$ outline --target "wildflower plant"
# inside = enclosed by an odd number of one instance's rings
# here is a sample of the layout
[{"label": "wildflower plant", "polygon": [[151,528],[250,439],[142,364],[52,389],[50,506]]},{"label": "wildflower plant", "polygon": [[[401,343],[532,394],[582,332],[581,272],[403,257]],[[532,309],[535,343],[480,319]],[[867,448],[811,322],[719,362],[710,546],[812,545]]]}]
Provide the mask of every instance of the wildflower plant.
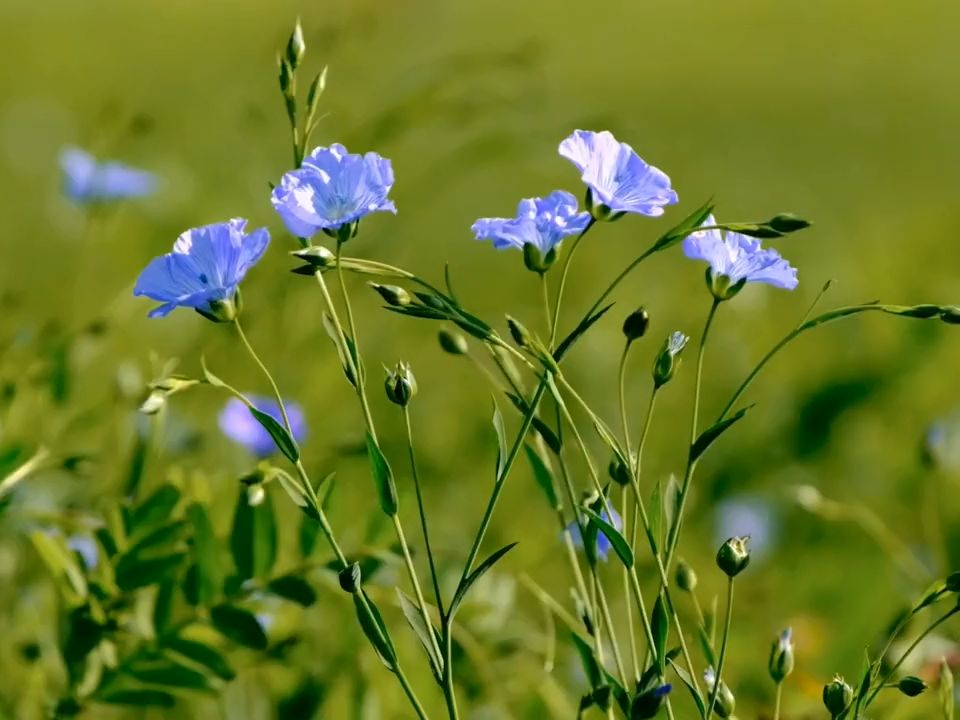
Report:
[{"label": "wildflower plant", "polygon": [[[57,578],[68,611],[62,653],[68,678],[56,712],[67,718],[99,704],[170,707],[185,693],[218,690],[234,676],[229,652],[238,646],[277,658],[284,639],[273,637],[265,600],[278,598],[308,608],[318,599],[307,570],[277,571],[275,502],[285,497],[303,512],[303,563],[319,542],[357,621],[354,629],[393,677],[410,707],[402,716],[459,718],[469,714],[460,614],[533,527],[517,529],[517,541],[492,549],[485,541],[507,484],[526,463],[557,525],[546,531],[569,567],[570,600],[555,598],[530,580],[556,637],[563,637],[582,666],[584,682],[571,700],[581,715],[596,710],[610,718],[733,718],[737,684],[727,671],[732,653],[749,653],[733,636],[735,587],[752,581],[749,536],[736,536],[701,552],[717,559],[697,566],[678,557],[702,457],[750,417],[743,399],[760,372],[798,337],[825,324],[873,313],[904,319],[960,324],[960,307],[867,303],[807,314],[741,380],[720,412],[707,420],[700,403],[712,330],[747,282],[795,290],[799,272],[774,248],[764,246],[810,225],[787,212],[762,222],[718,222],[712,200],[669,222],[663,216],[680,200],[668,176],[608,132],[576,130],[559,144],[559,155],[578,168],[581,186],[521,200],[515,218],[464,219],[464,237],[490,241],[496,249],[518,249],[543,290],[543,318],[482,319],[446,282],[433,284],[416,272],[373,259],[378,240],[366,231],[366,217],[383,211],[404,218],[391,199],[393,164],[376,152],[352,153],[336,142],[309,150],[327,70],[315,74],[302,100],[297,88],[306,48],[299,22],[278,59],[280,89],[290,126],[293,162],[268,197],[288,235],[294,274],[313,281],[323,310],[313,318],[329,335],[333,353],[362,419],[359,435],[370,476],[368,518],[390,527],[401,569],[393,596],[370,591],[372,567],[327,502],[337,461],[322,479],[311,474],[301,456],[310,408],[287,401],[297,388],[280,386],[243,331],[240,286],[271,245],[268,232],[236,219],[186,230],[168,253],[147,263],[133,291],[160,304],[148,314],[159,319],[182,307],[230,328],[204,326],[204,333],[234,331],[240,350],[262,377],[264,395],[243,393],[218,373],[231,373],[238,358],[205,357],[199,377],[164,375],[152,383],[142,411],[161,417],[176,395],[207,389],[223,396],[219,425],[245,463],[228,537],[216,532],[205,504],[168,484],[127,504],[95,532],[95,545],[38,530],[30,538]],[[346,276],[365,278],[393,318],[435,322],[443,351],[477,362],[494,395],[492,482],[483,508],[459,508],[463,546],[436,547],[416,449],[418,402],[437,391],[438,380],[418,384],[410,364],[391,358],[381,383],[372,381],[361,338],[371,331],[353,305]],[[598,413],[590,387],[575,387],[564,366],[570,352],[613,313],[609,297],[655,256],[681,250],[689,259],[708,263],[704,325],[670,332],[644,371],[649,390],[639,413],[624,392],[634,350],[654,334],[656,308],[642,308],[623,315],[615,418]],[[890,649],[908,624],[936,606],[950,605],[920,638],[956,614],[960,580],[953,574],[934,583],[887,636],[886,648],[869,652],[855,684],[838,677],[824,687],[822,699],[830,718],[864,719],[890,687],[909,698],[924,691],[924,680],[897,673],[916,643],[891,662]],[[570,309],[564,291],[576,257],[611,220],[635,223],[635,234],[654,238],[601,288],[589,308]],[[651,428],[657,420],[674,428],[689,423],[688,443],[669,481],[653,483],[643,463]],[[768,662],[774,719],[780,719],[781,694],[795,668],[794,635],[787,629],[775,639]],[[689,417],[659,419],[658,400],[680,371],[693,373],[693,394]],[[372,394],[382,390],[404,429],[404,453],[383,442]],[[723,612],[704,613],[698,598],[698,575],[725,583]],[[134,604],[151,610],[150,630],[121,635]],[[423,652],[416,658],[399,651],[398,636],[410,632]],[[229,572],[218,548],[227,542],[234,567]],[[396,623],[386,604],[396,605],[408,627]],[[415,510],[400,505],[414,489]],[[502,263],[519,262],[517,253],[503,253]],[[244,300],[253,306],[265,302],[251,293]],[[75,180],[82,162],[70,159]]]}]

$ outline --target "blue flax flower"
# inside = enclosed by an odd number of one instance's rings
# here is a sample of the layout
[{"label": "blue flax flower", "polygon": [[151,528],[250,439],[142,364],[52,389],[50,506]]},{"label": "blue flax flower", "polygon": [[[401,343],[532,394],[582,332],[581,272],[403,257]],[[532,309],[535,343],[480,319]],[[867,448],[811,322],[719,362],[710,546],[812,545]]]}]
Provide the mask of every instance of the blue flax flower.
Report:
[{"label": "blue flax flower", "polygon": [[630,145],[620,142],[608,131],[598,132],[577,130],[562,142],[559,147],[560,155],[570,160],[581,172],[581,179],[588,187],[595,214],[600,210],[599,216],[629,212],[655,217],[663,214],[665,205],[678,203],[678,195],[671,187],[670,178],[659,169],[648,164],[638,156]]},{"label": "blue flax flower", "polygon": [[534,245],[544,257],[556,248],[565,237],[582,232],[590,222],[590,213],[578,212],[577,199],[569,192],[558,190],[543,198],[529,198],[520,201],[515,218],[483,218],[476,221],[471,229],[478,240],[491,240],[496,249],[516,248],[522,250],[526,244]]},{"label": "blue flax flower", "polygon": [[[709,263],[713,278],[724,277],[730,287],[747,282],[762,282],[784,289],[792,290],[798,286],[797,271],[776,250],[762,248],[759,240],[737,233],[711,229],[692,233],[683,242],[684,253],[689,258],[703,260]],[[713,216],[708,216],[703,227],[715,226]]]},{"label": "blue flax flower", "polygon": [[247,221],[243,219],[233,219],[227,222],[208,225],[183,232],[175,243],[172,252],[154,259],[141,273],[134,288],[134,296],[146,296],[163,304],[150,312],[149,317],[164,317],[177,307],[191,308],[212,319],[231,319],[230,314],[235,311],[233,302],[238,286],[250,268],[259,261],[268,246],[270,238],[266,228],[261,228],[248,234],[244,232]]},{"label": "blue flax flower", "polygon": [[341,226],[350,224],[373,212],[380,211],[396,212],[395,204],[387,197],[394,183],[394,175],[390,161],[373,152],[362,155],[348,153],[343,145],[336,144],[317,148],[304,160],[300,168],[286,173],[272,193],[272,203],[290,233],[298,237],[308,238],[322,230],[332,233]]},{"label": "blue flax flower", "polygon": [[98,162],[94,156],[83,150],[71,147],[61,151],[60,164],[63,175],[64,190],[67,196],[76,203],[83,204],[114,201],[145,196],[152,193],[156,186],[156,177],[151,173],[130,167],[122,163],[110,161]]},{"label": "blue flax flower", "polygon": [[[230,398],[219,415],[219,425],[223,433],[232,440],[242,445],[253,455],[259,459],[267,458],[276,452],[276,445],[267,431],[251,413],[246,405],[237,398]],[[289,402],[285,405],[295,440],[300,443],[306,436],[306,421],[301,407],[295,403]],[[282,414],[276,401],[270,398],[250,395],[248,398],[257,409],[271,416],[282,424]]]},{"label": "blue flax flower", "polygon": [[[606,561],[608,553],[612,549],[612,545],[610,541],[602,531],[598,531],[596,541],[596,554],[599,559]],[[622,520],[618,513],[611,506],[612,520],[605,507],[601,510],[600,517],[605,521],[612,525],[618,531],[622,529]],[[567,529],[570,534],[575,546],[583,549],[583,539],[580,526],[575,520],[567,525]]]}]

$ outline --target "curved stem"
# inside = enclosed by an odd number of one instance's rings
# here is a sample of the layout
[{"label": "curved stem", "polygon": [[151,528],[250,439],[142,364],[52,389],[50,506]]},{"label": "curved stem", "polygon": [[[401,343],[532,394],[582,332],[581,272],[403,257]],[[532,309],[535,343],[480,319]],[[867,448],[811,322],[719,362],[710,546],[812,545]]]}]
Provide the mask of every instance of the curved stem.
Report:
[{"label": "curved stem", "polygon": [[730,577],[728,581],[727,596],[727,603],[723,633],[720,652],[718,658],[714,684],[705,716],[705,720],[710,720],[714,709],[721,685],[722,679],[722,672],[725,661],[730,628],[731,627],[734,589],[734,578]]},{"label": "curved stem", "polygon": [[599,574],[594,572],[593,577],[598,603],[603,621],[607,628],[607,632],[610,642],[615,664],[617,669],[620,680],[624,687],[628,687],[629,685],[617,639],[613,622],[605,592],[599,578]]},{"label": "curved stem", "polygon": [[566,255],[562,269],[554,307],[551,329],[549,347],[553,349],[556,339],[556,333],[559,322],[560,311],[565,289],[567,278],[574,254],[584,236],[588,233],[595,223],[595,219],[592,216],[585,228],[576,237],[572,243]]},{"label": "curved stem", "polygon": [[278,404],[282,417],[285,428],[293,439],[294,435],[285,406],[284,401],[277,385],[271,373],[253,348],[241,326],[239,319],[235,319],[233,323],[242,342],[251,357],[266,377],[270,385]]}]

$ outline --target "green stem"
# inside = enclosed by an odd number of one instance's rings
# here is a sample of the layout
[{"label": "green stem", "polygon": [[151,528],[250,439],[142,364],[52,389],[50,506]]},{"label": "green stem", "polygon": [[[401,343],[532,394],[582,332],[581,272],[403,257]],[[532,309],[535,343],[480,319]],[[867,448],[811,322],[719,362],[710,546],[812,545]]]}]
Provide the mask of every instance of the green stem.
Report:
[{"label": "green stem", "polygon": [[580,243],[583,238],[596,223],[592,216],[585,228],[575,237],[565,258],[561,273],[553,314],[553,319],[551,323],[551,329],[549,347],[553,349],[556,339],[556,333],[559,322],[560,311],[568,275],[572,262],[573,257]]},{"label": "green stem", "polygon": [[550,310],[549,289],[546,277],[546,273],[539,273],[541,287],[546,319],[548,335],[551,339],[551,344],[555,336],[555,320],[552,318]]},{"label": "green stem", "polygon": [[597,596],[604,623],[607,627],[607,630],[610,641],[615,664],[621,681],[624,687],[629,687],[629,684],[616,635],[611,614],[605,592],[599,577],[599,573],[594,572],[594,582],[597,588]]},{"label": "green stem", "polygon": [[[632,343],[628,340],[621,355],[618,374],[618,395],[624,445],[629,455],[630,437],[625,397],[625,374],[628,356]],[[638,682],[642,674],[642,669],[640,665],[634,633],[633,611],[630,601],[630,574],[628,568],[623,568],[623,575],[624,592],[632,665],[635,678]],[[626,532],[629,513],[627,489],[622,487],[622,513],[624,529]],[[637,522],[637,511],[632,514],[631,550],[634,550]],[[633,457],[627,457],[628,465],[627,471],[631,476],[634,472],[634,461]]]},{"label": "green stem", "polygon": [[734,591],[734,577],[728,578],[727,597],[727,604],[720,652],[718,658],[714,684],[705,716],[705,720],[710,720],[714,709],[721,685],[722,679],[722,673],[725,660],[730,629],[732,621],[732,615]]},{"label": "green stem", "polygon": [[248,353],[265,376],[269,383],[279,406],[285,428],[292,438],[294,435],[285,406],[284,400],[272,375],[253,348],[241,326],[239,319],[235,319],[233,323],[242,342]]},{"label": "green stem", "polygon": [[[635,680],[639,681],[642,674],[635,635],[635,629],[632,606],[630,602],[630,574],[628,569],[624,568],[622,574],[626,616],[633,674]],[[629,511],[627,488],[622,489],[622,514],[624,527],[626,530]],[[638,513],[634,512],[631,517],[634,537],[637,524],[636,517]],[[631,542],[631,549],[635,544]]]},{"label": "green stem", "polygon": [[780,720],[782,691],[783,683],[779,682],[776,686],[775,705],[773,720]]}]

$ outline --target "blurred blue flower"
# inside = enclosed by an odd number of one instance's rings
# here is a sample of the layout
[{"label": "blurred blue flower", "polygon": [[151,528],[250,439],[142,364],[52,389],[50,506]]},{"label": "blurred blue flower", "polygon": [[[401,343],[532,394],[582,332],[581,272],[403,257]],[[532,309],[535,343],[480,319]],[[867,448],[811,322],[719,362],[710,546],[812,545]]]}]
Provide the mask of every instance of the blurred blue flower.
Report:
[{"label": "blurred blue flower", "polygon": [[[683,249],[686,257],[707,261],[714,276],[723,276],[729,279],[730,285],[735,285],[741,281],[766,283],[779,288],[791,290],[798,286],[797,271],[776,250],[762,248],[759,240],[734,232],[722,232],[716,229],[694,232],[683,240]],[[703,227],[716,225],[712,215],[704,221]]]},{"label": "blurred blue flower", "polygon": [[298,237],[308,238],[321,230],[332,231],[376,211],[396,212],[395,204],[387,197],[394,183],[394,175],[390,161],[373,152],[362,155],[348,153],[343,145],[335,144],[328,147],[317,147],[304,161],[300,168],[286,173],[272,193],[272,203],[290,233]]},{"label": "blurred blue flower", "polygon": [[755,496],[744,495],[723,500],[716,505],[714,512],[714,538],[718,545],[728,538],[746,536],[750,537],[751,557],[756,560],[771,552],[778,536],[778,523],[773,509],[767,501]]},{"label": "blurred blue flower", "polygon": [[590,222],[590,213],[578,212],[577,199],[569,192],[558,190],[543,198],[529,198],[520,201],[515,218],[483,218],[476,221],[471,229],[478,240],[491,240],[496,249],[516,248],[522,250],[525,244],[532,244],[545,256],[558,245],[564,237],[582,232]]},{"label": "blurred blue flower", "polygon": [[96,569],[99,562],[99,550],[96,542],[91,536],[74,534],[67,538],[67,545],[69,549],[80,555],[87,569],[92,570]]},{"label": "blurred blue flower", "polygon": [[94,156],[87,152],[78,148],[71,147],[63,150],[60,156],[60,164],[63,174],[64,192],[74,202],[82,204],[113,201],[149,195],[156,189],[156,176],[149,172],[132,168],[119,162],[98,162]]},{"label": "blurred blue flower", "polygon": [[[612,548],[611,542],[602,531],[598,531],[596,541],[596,554],[598,558],[605,561],[609,552]],[[579,548],[583,548],[583,539],[580,526],[576,521],[572,521],[567,525],[567,529],[575,546]],[[618,513],[611,506],[612,520],[605,507],[600,512],[600,517],[605,521],[609,523],[618,531],[622,530],[622,520]]]},{"label": "blurred blue flower", "polygon": [[559,150],[560,155],[570,160],[580,170],[582,180],[590,190],[592,203],[604,206],[612,213],[630,212],[655,217],[662,215],[664,206],[678,202],[678,196],[671,187],[669,177],[657,168],[649,165],[639,157],[630,145],[620,142],[608,131],[597,132],[578,130],[560,143]]},{"label": "blurred blue flower", "polygon": [[138,277],[133,295],[148,297],[164,304],[151,311],[148,317],[164,317],[177,307],[192,308],[208,316],[216,313],[216,306],[232,302],[239,284],[249,270],[264,254],[270,239],[266,228],[261,228],[248,234],[244,232],[247,221],[243,219],[233,219],[227,222],[208,225],[183,232],[175,243],[172,252],[154,259]]},{"label": "blurred blue flower", "polygon": [[[219,415],[219,425],[223,433],[232,440],[244,446],[252,454],[259,459],[267,458],[277,451],[276,445],[267,431],[251,413],[246,405],[237,398],[230,398]],[[300,443],[306,436],[307,431],[305,418],[302,409],[297,403],[284,402],[295,440]],[[282,414],[276,401],[267,397],[248,395],[247,397],[258,410],[271,416],[282,424]]]}]

